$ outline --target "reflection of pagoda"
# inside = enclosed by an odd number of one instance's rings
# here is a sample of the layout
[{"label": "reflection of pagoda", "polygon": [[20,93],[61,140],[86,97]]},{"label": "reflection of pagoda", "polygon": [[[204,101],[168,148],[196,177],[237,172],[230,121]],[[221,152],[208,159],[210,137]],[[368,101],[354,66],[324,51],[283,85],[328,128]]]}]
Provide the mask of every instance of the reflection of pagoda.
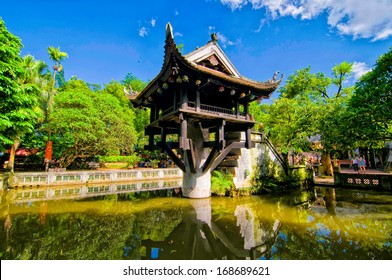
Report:
[{"label": "reflection of pagoda", "polygon": [[160,240],[142,240],[142,244],[146,249],[145,259],[183,259],[187,260],[196,259],[227,259],[231,260],[242,259],[257,259],[265,255],[272,248],[279,233],[281,225],[279,220],[261,220],[257,218],[252,210],[251,206],[243,205],[238,205],[235,211],[234,215],[237,219],[237,224],[233,221],[231,213],[227,216],[219,214],[213,218],[211,211],[211,202],[208,197],[207,199],[192,200],[191,204],[193,209],[184,210],[182,222],[178,224],[168,236],[164,237]]},{"label": "reflection of pagoda", "polygon": [[[169,23],[166,30],[165,56],[163,66],[160,72],[147,86],[141,93],[134,95],[130,98],[135,106],[149,107],[151,111],[150,118],[150,123],[146,129],[146,133],[149,137],[148,150],[160,149],[165,150],[178,167],[184,171],[183,188],[183,196],[198,198],[210,196],[210,173],[228,154],[234,148],[249,148],[253,146],[251,139],[251,130],[255,123],[249,113],[249,103],[264,98],[268,98],[278,86],[281,80],[277,78],[277,73],[268,82],[258,82],[242,77],[218,45],[216,35],[212,35],[212,40],[202,47],[185,56],[180,53],[173,39],[172,29]],[[226,137],[230,132],[245,133],[245,141]],[[167,141],[167,135],[174,135],[175,142]],[[160,136],[159,141],[154,136]]]}]

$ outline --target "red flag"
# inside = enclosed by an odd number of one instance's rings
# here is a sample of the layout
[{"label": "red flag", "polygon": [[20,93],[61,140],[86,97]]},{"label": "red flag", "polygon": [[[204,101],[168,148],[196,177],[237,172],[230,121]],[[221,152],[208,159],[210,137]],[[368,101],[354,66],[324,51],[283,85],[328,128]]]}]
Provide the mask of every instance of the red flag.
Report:
[{"label": "red flag", "polygon": [[52,145],[52,141],[48,141],[46,147],[45,155],[45,159],[50,160],[52,160],[52,152],[53,154]]}]

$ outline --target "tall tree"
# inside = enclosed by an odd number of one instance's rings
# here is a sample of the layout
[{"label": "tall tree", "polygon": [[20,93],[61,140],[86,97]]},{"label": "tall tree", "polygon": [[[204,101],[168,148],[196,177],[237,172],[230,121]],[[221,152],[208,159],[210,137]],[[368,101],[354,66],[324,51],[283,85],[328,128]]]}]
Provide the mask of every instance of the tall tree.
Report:
[{"label": "tall tree", "polygon": [[[149,108],[134,108],[130,102],[129,103],[132,108],[136,116],[134,123],[137,135],[137,145],[139,149],[144,149],[144,146],[147,145],[148,140],[145,134],[145,128],[149,122]],[[132,91],[134,94],[142,91],[146,87],[148,83],[141,80],[135,77],[132,73],[128,73],[125,77],[121,82],[126,92]]]},{"label": "tall tree", "polygon": [[356,84],[354,94],[350,100],[348,110],[349,111],[348,118],[352,124],[352,129],[349,134],[357,141],[358,145],[375,147],[380,146],[384,146],[386,141],[392,141],[392,52],[392,47],[388,52],[379,57],[373,70],[363,75]]},{"label": "tall tree", "polygon": [[[339,117],[344,111],[348,98],[352,93],[353,87],[348,87],[344,86],[347,79],[351,74],[352,64],[345,62],[333,67],[331,78],[322,73],[312,74],[309,67],[299,70],[289,77],[284,87],[279,89],[281,96],[268,107],[264,107],[264,114],[258,115],[264,123],[266,131],[275,145],[279,146],[283,153],[290,151],[298,152],[310,150],[310,138],[317,135],[321,137],[322,151],[322,160],[326,174],[330,175],[332,171],[330,152],[342,143],[346,122],[342,123],[343,118]],[[258,109],[253,107],[252,110]]]},{"label": "tall tree", "polygon": [[[48,49],[49,58],[54,62],[53,70],[52,85],[49,95],[47,106],[46,115],[46,124],[52,112],[53,102],[54,97],[55,93],[56,83],[56,76],[59,71],[62,71],[62,68],[61,61],[68,57],[67,53],[61,51],[59,47],[57,48],[50,46]],[[45,160],[45,170],[47,171],[49,167],[49,163],[52,158],[52,151],[51,132],[52,131],[48,130],[48,138],[46,147]]]},{"label": "tall tree", "polygon": [[36,86],[29,81],[26,77],[28,76],[27,70],[20,56],[21,40],[8,31],[2,19],[0,17],[0,96],[1,100],[0,107],[0,148],[11,147],[11,153],[8,168],[13,172],[14,159],[16,150],[19,146],[21,137],[27,132],[32,131],[39,115],[38,105],[39,99],[39,95]]}]

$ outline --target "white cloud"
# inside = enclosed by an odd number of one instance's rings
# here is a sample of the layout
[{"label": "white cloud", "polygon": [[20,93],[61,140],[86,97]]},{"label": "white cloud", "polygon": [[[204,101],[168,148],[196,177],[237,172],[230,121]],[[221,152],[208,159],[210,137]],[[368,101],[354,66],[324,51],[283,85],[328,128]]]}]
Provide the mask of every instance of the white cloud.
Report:
[{"label": "white cloud", "polygon": [[230,40],[223,34],[219,32],[217,32],[218,41],[220,45],[224,48],[227,48],[225,47],[235,45],[235,42],[234,42]]},{"label": "white cloud", "polygon": [[209,33],[216,33],[217,37],[218,37],[218,41],[219,45],[225,48],[228,46],[236,45],[239,41],[238,39],[236,42],[235,42],[229,39],[223,34],[219,32],[216,32],[215,29],[216,29],[215,26],[210,26],[208,27]]},{"label": "white cloud", "polygon": [[354,62],[352,66],[352,69],[354,77],[357,80],[363,75],[372,70],[371,68],[366,65],[366,63],[360,62]]},{"label": "white cloud", "polygon": [[230,6],[231,9],[233,10],[237,9],[241,9],[243,6],[247,4],[248,0],[221,0],[222,4]]},{"label": "white cloud", "polygon": [[309,20],[325,12],[327,15],[328,24],[335,29],[341,34],[353,36],[354,39],[361,38],[368,38],[374,41],[385,39],[392,36],[392,0],[375,0],[371,1],[351,0],[220,0],[222,4],[229,6],[233,10],[240,9],[249,3],[253,9],[258,9],[265,8],[268,14],[272,19],[276,19],[280,17],[291,16],[295,18],[299,17],[303,20]]},{"label": "white cloud", "polygon": [[176,9],[174,13],[176,17],[177,16],[179,15],[179,11]]},{"label": "white cloud", "polygon": [[141,27],[139,30],[139,36],[144,37],[148,35],[148,31],[146,27]]},{"label": "white cloud", "polygon": [[260,32],[263,27],[267,22],[268,24],[268,19],[266,18],[264,18],[260,20],[260,24],[258,29],[254,31],[256,32]]},{"label": "white cloud", "polygon": [[156,19],[152,18],[150,22],[152,27],[155,27],[156,21]]},{"label": "white cloud", "polygon": [[183,34],[179,32],[175,32],[174,35],[174,37],[183,37]]}]

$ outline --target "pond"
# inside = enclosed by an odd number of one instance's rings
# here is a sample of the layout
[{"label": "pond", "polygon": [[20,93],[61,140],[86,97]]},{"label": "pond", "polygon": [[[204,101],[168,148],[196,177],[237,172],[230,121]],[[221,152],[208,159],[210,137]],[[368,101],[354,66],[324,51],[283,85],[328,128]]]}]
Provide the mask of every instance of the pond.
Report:
[{"label": "pond", "polygon": [[84,197],[69,197],[65,199],[16,199],[15,190],[4,192],[1,197],[1,209],[2,237],[0,245],[0,258],[4,260],[64,260],[115,260],[154,259],[167,260],[254,259],[313,260],[330,259],[335,260],[348,259],[353,260],[392,259],[392,193],[326,188],[317,188],[310,192],[295,191],[283,194],[235,197],[215,197],[195,200],[177,197],[172,190],[144,192],[134,192]]}]

